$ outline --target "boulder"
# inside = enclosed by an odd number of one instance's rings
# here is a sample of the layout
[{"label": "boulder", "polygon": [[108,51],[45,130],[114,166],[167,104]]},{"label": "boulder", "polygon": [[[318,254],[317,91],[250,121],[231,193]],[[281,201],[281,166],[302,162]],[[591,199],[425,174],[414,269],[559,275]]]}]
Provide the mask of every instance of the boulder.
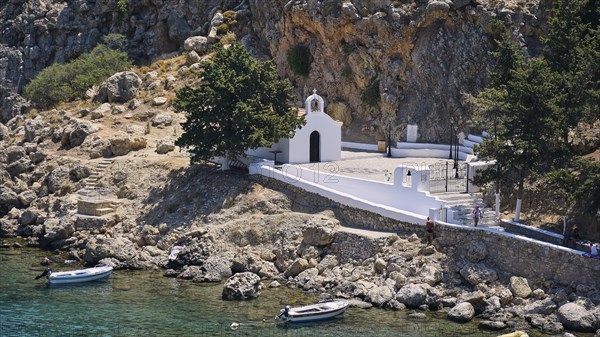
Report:
[{"label": "boulder", "polygon": [[111,143],[109,139],[103,138],[95,135],[88,138],[83,145],[83,146],[88,152],[91,159],[103,157],[108,157],[112,156]]},{"label": "boulder", "polygon": [[59,166],[50,173],[47,178],[47,183],[48,189],[50,193],[54,193],[60,191],[67,185],[70,183],[70,171],[68,167],[64,166]]},{"label": "boulder", "polygon": [[437,1],[433,0],[435,1],[429,1],[426,8],[426,17],[430,20],[436,20],[441,19],[446,18],[450,9],[450,8],[449,4],[443,1]]},{"label": "boulder", "polygon": [[577,331],[589,332],[593,332],[600,329],[600,309],[596,307],[588,308],[578,303],[568,303],[561,306],[558,310],[557,315],[560,321],[566,329]]},{"label": "boulder", "polygon": [[9,137],[10,133],[10,132],[9,128],[4,125],[5,124],[0,123],[0,141],[5,140]]},{"label": "boulder", "polygon": [[374,265],[374,269],[376,273],[381,274],[384,272],[387,265],[386,261],[380,258],[377,258],[375,261]]},{"label": "boulder", "polygon": [[420,278],[420,282],[428,284],[431,286],[433,286],[439,282],[443,279],[443,273],[437,268],[431,265],[426,265],[422,267],[418,273],[418,275]]},{"label": "boulder", "polygon": [[125,155],[130,152],[140,150],[145,148],[147,144],[147,140],[142,137],[132,137],[124,133],[120,133],[110,138],[110,148],[112,153],[116,156],[120,156]]},{"label": "boulder", "polygon": [[320,274],[322,274],[325,270],[332,269],[338,266],[339,265],[339,261],[338,261],[336,256],[334,255],[327,255],[321,259],[316,268],[318,269]]},{"label": "boulder", "polygon": [[7,166],[6,167],[6,171],[11,177],[15,177],[20,175],[22,173],[26,172],[30,172],[33,168],[33,166],[31,161],[28,157],[24,157],[22,158],[21,158],[16,161],[12,162]]},{"label": "boulder", "polygon": [[232,276],[225,282],[222,294],[222,298],[226,300],[246,300],[256,298],[260,295],[262,288],[259,275],[249,272],[245,272],[243,273],[239,273]]},{"label": "boulder", "polygon": [[303,258],[298,258],[285,270],[284,275],[286,278],[292,276],[290,277],[294,277],[296,276],[308,268],[309,264],[307,260]]},{"label": "boulder", "polygon": [[115,103],[121,103],[126,102],[132,99],[137,95],[142,82],[138,75],[130,71],[123,71],[115,74],[108,78],[99,88],[93,100],[102,103],[106,102]]},{"label": "boulder", "polygon": [[173,123],[173,119],[170,113],[166,112],[161,112],[157,114],[152,118],[152,125],[156,127],[160,127],[161,128],[165,126],[169,126]]},{"label": "boulder", "polygon": [[205,282],[220,282],[222,279],[232,277],[232,271],[230,267],[231,261],[224,257],[218,256],[212,257],[207,258],[201,268],[204,274],[199,278],[200,281]]},{"label": "boulder", "polygon": [[507,325],[504,322],[500,321],[481,321],[479,324],[479,328],[482,329],[486,330],[497,331],[505,329]]},{"label": "boulder", "polygon": [[175,144],[172,138],[164,138],[160,140],[159,140],[156,147],[156,153],[161,154],[165,154],[174,150],[175,148]]},{"label": "boulder", "polygon": [[39,215],[38,211],[36,210],[32,210],[28,209],[23,212],[20,216],[18,220],[19,225],[23,226],[27,226],[35,224]]},{"label": "boulder", "polygon": [[453,307],[448,313],[448,318],[454,321],[463,323],[472,320],[475,314],[475,310],[471,304],[467,302],[462,302]]},{"label": "boulder", "polygon": [[48,129],[46,129],[46,124],[42,118],[39,116],[34,119],[25,119],[24,125],[25,137],[26,142],[37,142],[46,136],[47,136]]},{"label": "boulder", "polygon": [[51,243],[60,240],[64,240],[68,238],[75,232],[75,228],[72,221],[62,221],[56,218],[49,218],[43,223],[44,229],[44,234],[43,239],[45,242],[45,244]]},{"label": "boulder", "polygon": [[0,187],[0,217],[5,215],[14,207],[18,207],[19,205],[18,195],[13,191],[10,188],[2,186],[4,187]]},{"label": "boulder", "polygon": [[134,244],[126,238],[122,237],[112,238],[99,235],[94,237],[89,238],[85,246],[85,252],[83,256],[83,259],[90,264],[96,264],[101,260],[105,258],[114,258],[122,262],[133,262],[137,256],[137,253],[134,248]]},{"label": "boulder", "polygon": [[304,228],[302,233],[303,237],[303,242],[308,245],[317,246],[326,246],[332,243],[339,224],[338,220],[328,220],[324,223],[320,223],[315,225],[310,225]]},{"label": "boulder", "polygon": [[426,285],[414,284],[407,284],[398,291],[396,295],[396,300],[399,302],[404,304],[408,307],[414,308],[418,308],[425,300],[427,296],[427,290]]},{"label": "boulder", "polygon": [[0,238],[5,237],[13,237],[17,236],[18,225],[17,222],[18,221],[5,219],[0,219]]},{"label": "boulder", "polygon": [[386,286],[379,286],[381,287],[376,287],[369,290],[366,295],[365,300],[372,303],[377,306],[381,307],[389,301],[394,299],[394,294],[393,290]]},{"label": "boulder", "polygon": [[548,315],[552,313],[557,309],[557,305],[551,299],[547,298],[542,300],[535,301],[526,305],[524,309],[525,314],[533,314]]},{"label": "boulder", "polygon": [[[533,327],[540,330],[545,333],[552,334],[559,334],[563,332],[564,328],[562,324],[555,319],[557,318],[553,315],[528,314],[527,314],[525,317],[526,321]],[[563,336],[565,337],[568,335],[566,334]]]},{"label": "boulder", "polygon": [[450,4],[453,9],[459,9],[466,6],[470,4],[472,0],[452,0],[452,3]]},{"label": "boulder", "polygon": [[165,97],[156,97],[152,99],[152,105],[155,106],[160,106],[165,104],[166,102],[167,104],[167,98]]},{"label": "boulder", "polygon": [[91,119],[94,120],[102,118],[107,115],[111,113],[112,108],[110,103],[103,103],[98,107],[91,112]]},{"label": "boulder", "polygon": [[177,277],[177,278],[190,280],[199,277],[201,277],[202,273],[202,272],[199,266],[185,266],[182,271]]},{"label": "boulder", "polygon": [[468,263],[460,270],[460,274],[467,282],[473,286],[477,285],[481,283],[490,283],[496,281],[498,278],[496,271],[482,264],[478,264]]},{"label": "boulder", "polygon": [[201,55],[205,53],[208,49],[209,47],[209,43],[207,37],[201,36],[195,36],[187,38],[184,42],[184,50],[187,51],[194,51]]},{"label": "boulder", "polygon": [[3,150],[4,154],[6,155],[7,163],[9,164],[18,160],[22,158],[26,157],[26,152],[24,147],[13,145],[14,146],[10,146]]},{"label": "boulder", "polygon": [[514,276],[510,278],[509,287],[510,290],[513,295],[513,296],[517,297],[526,298],[530,296],[532,292],[531,288],[529,286],[527,279],[520,277],[518,277]]},{"label": "boulder", "polygon": [[71,147],[82,145],[88,136],[100,130],[90,122],[72,118],[67,126],[64,129],[61,141],[61,145]]}]

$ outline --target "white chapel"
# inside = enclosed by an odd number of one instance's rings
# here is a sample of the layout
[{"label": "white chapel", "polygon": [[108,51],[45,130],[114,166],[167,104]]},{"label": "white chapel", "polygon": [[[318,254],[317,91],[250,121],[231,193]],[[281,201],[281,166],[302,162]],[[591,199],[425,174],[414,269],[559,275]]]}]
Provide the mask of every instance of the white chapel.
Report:
[{"label": "white chapel", "polygon": [[[294,137],[289,139],[283,137],[269,148],[262,148],[247,151],[247,154],[275,160],[275,156],[277,162],[295,164],[315,162],[323,162],[341,160],[341,128],[343,123],[335,120],[324,112],[324,99],[316,93],[316,89],[314,89],[313,94],[306,99],[304,111],[299,110],[299,118],[305,118],[306,124],[300,128],[296,129]],[[316,100],[316,110],[313,112],[313,105]]]}]

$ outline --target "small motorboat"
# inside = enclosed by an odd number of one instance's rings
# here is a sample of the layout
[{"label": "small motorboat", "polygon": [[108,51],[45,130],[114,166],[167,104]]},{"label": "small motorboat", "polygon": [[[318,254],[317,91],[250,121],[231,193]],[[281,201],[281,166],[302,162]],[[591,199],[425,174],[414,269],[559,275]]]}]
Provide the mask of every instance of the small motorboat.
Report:
[{"label": "small motorboat", "polygon": [[36,277],[36,280],[45,276],[47,279],[46,283],[50,285],[65,284],[80,283],[104,279],[109,277],[114,267],[106,266],[98,266],[79,270],[60,272],[53,272],[49,267],[40,275]]},{"label": "small motorboat", "polygon": [[297,323],[322,320],[332,318],[343,314],[349,305],[349,302],[344,300],[326,300],[315,304],[293,308],[288,306],[281,310],[276,317],[285,322]]}]

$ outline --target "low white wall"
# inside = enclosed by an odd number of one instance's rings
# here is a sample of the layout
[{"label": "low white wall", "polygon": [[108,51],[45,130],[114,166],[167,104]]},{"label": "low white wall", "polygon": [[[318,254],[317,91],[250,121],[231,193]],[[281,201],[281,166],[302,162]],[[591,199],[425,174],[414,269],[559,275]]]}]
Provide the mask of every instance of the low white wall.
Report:
[{"label": "low white wall", "polygon": [[338,175],[334,172],[320,172],[293,165],[283,165],[280,171],[267,166],[258,164],[250,166],[250,174],[259,174],[282,181],[350,206],[371,211],[403,221],[409,221],[413,223],[419,223],[429,215],[429,208],[441,208],[444,202],[420,190],[421,174],[427,177],[427,172],[411,171],[411,177],[407,178],[403,167],[398,167],[394,173],[395,184],[374,181]]},{"label": "low white wall", "polygon": [[[445,151],[447,157],[449,155],[450,145],[448,144],[444,144],[422,143],[396,142],[396,149],[420,149],[437,150],[441,150]],[[465,146],[459,146],[459,153],[462,152],[469,154],[473,154],[473,149]],[[454,145],[453,148],[454,151]]]},{"label": "low white wall", "polygon": [[[418,158],[433,158],[448,159],[449,150],[428,149],[401,149],[391,148],[392,157],[403,158],[409,157]],[[466,161],[468,154],[459,151],[459,160]]]},{"label": "low white wall", "polygon": [[374,151],[378,151],[378,147],[377,144],[353,143],[355,142],[342,142],[342,147],[345,148],[357,150]]}]

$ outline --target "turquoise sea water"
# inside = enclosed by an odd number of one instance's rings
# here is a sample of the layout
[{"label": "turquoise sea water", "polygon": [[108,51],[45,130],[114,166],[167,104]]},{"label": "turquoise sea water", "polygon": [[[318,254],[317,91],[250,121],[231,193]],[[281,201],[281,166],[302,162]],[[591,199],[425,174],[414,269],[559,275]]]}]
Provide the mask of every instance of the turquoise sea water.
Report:
[{"label": "turquoise sea water", "polygon": [[[88,284],[45,288],[41,286],[43,280],[35,281],[34,277],[44,269],[39,263],[48,253],[35,249],[24,248],[20,249],[0,249],[0,336],[218,336],[456,336],[496,336],[500,334],[477,330],[477,323],[457,324],[433,316],[425,321],[406,317],[413,311],[408,310],[397,312],[374,309],[364,310],[349,307],[344,317],[325,322],[297,325],[273,324],[272,317],[286,304],[298,305],[313,303],[316,298],[300,290],[284,288],[264,289],[259,299],[248,301],[222,301],[220,296],[222,288],[220,284],[207,285],[162,277],[160,272],[140,271],[115,271],[109,280]],[[233,321],[241,324],[237,331],[229,328]],[[55,270],[65,270],[69,268],[52,265]]]}]

